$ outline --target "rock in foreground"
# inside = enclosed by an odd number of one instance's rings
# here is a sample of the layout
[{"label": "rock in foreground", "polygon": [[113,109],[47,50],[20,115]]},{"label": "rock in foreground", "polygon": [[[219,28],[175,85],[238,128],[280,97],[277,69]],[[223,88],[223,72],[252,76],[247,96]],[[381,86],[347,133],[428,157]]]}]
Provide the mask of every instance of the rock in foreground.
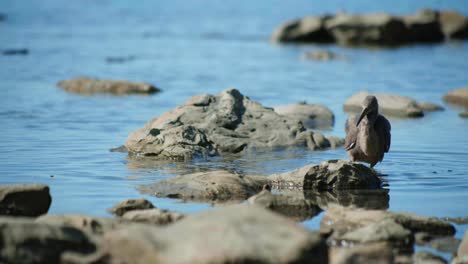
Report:
[{"label": "rock in foreground", "polygon": [[155,208],[153,204],[149,201],[145,199],[127,199],[117,204],[108,210],[111,213],[117,216],[121,216],[130,211],[135,210],[139,210],[150,209]]},{"label": "rock in foreground", "polygon": [[462,88],[454,90],[453,90],[447,93],[443,98],[446,102],[464,107],[468,108],[468,88]]},{"label": "rock in foreground", "polygon": [[[408,97],[390,94],[371,94],[376,97],[379,103],[379,112],[385,115],[399,117],[420,117],[424,116],[424,111],[432,111],[444,109],[441,107],[433,104],[427,103],[420,103],[413,99]],[[361,105],[365,97],[370,94],[366,91],[360,91],[352,96],[345,102],[343,107],[345,111],[350,112],[356,113],[360,113],[362,109]]]},{"label": "rock in foreground", "polygon": [[293,187],[308,190],[312,189],[322,191],[337,190],[360,189],[377,189],[381,188],[381,181],[377,176],[375,171],[361,164],[342,160],[329,160],[316,165],[310,165],[288,172],[280,174],[275,174],[268,177],[273,186],[277,188],[289,188]]},{"label": "rock in foreground", "polygon": [[325,136],[317,132],[307,131],[299,120],[291,120],[274,112],[272,108],[267,108],[243,95],[238,90],[229,89],[216,96],[206,94],[194,96],[184,104],[150,121],[142,128],[137,130],[130,134],[125,144],[130,154],[136,154],[154,156],[163,159],[176,159],[183,160],[190,159],[196,156],[211,156],[220,153],[238,153],[250,148],[268,148],[296,146],[303,146],[315,150],[319,150],[336,147],[343,144],[343,140],[338,138]]},{"label": "rock in foreground", "polygon": [[278,42],[298,42],[321,43],[337,43],[343,45],[386,46],[394,46],[415,43],[435,43],[444,41],[444,39],[464,39],[468,37],[468,19],[458,12],[452,11],[438,11],[425,9],[418,12],[418,13],[405,16],[395,16],[384,13],[379,13],[360,15],[347,14],[342,12],[335,15],[311,16],[288,22],[276,29],[272,36],[272,40]]},{"label": "rock in foreground", "polygon": [[4,185],[0,186],[0,215],[22,216],[35,217],[47,213],[52,200],[50,195],[48,186],[39,184],[31,184],[29,185]]},{"label": "rock in foreground", "polygon": [[227,171],[212,171],[208,172],[204,172],[188,174],[161,180],[152,185],[142,187],[141,190],[145,193],[150,193],[159,197],[177,198],[189,200],[210,201],[243,200],[260,191],[263,185],[267,184],[268,181],[266,177],[253,175],[244,175]]},{"label": "rock in foreground", "polygon": [[86,95],[103,94],[112,94],[116,95],[133,94],[149,94],[161,91],[159,89],[149,84],[125,81],[115,80],[101,80],[82,77],[69,80],[61,81],[58,84],[59,87],[69,92],[73,93]]},{"label": "rock in foreground", "polygon": [[326,107],[322,105],[318,104],[308,104],[305,102],[299,102],[301,103],[279,106],[274,108],[275,112],[286,117],[290,119],[297,120],[301,121],[303,125],[307,128],[316,129],[331,129],[334,124],[334,115],[332,111]]}]

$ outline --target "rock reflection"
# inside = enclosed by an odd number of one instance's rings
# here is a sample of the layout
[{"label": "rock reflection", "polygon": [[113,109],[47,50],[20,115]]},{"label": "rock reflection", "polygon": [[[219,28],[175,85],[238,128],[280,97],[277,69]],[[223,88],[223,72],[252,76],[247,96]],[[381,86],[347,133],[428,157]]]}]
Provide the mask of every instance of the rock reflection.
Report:
[{"label": "rock reflection", "polygon": [[312,190],[304,190],[304,198],[311,202],[318,205],[321,209],[325,210],[331,204],[338,204],[342,206],[353,206],[358,208],[373,209],[389,209],[389,202],[390,198],[388,189],[379,189],[377,190],[345,190],[325,191],[321,192]]}]

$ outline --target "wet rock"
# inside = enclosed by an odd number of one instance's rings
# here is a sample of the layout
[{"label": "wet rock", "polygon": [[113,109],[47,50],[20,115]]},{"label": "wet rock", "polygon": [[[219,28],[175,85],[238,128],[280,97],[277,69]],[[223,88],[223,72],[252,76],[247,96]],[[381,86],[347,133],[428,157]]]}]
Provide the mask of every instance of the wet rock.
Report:
[{"label": "wet rock", "polygon": [[253,175],[245,175],[233,172],[225,171],[211,171],[207,172],[203,172],[188,174],[161,180],[152,185],[141,187],[141,192],[148,193],[161,197],[176,198],[188,200],[211,201],[243,200],[254,194],[259,192],[268,181],[266,177]]},{"label": "wet rock", "polygon": [[375,171],[361,164],[342,160],[329,160],[316,165],[310,165],[288,172],[279,174],[275,174],[268,177],[273,186],[277,188],[289,188],[293,187],[308,190],[312,189],[325,191],[328,190],[365,189],[376,189],[381,188],[381,182]]},{"label": "wet rock", "polygon": [[455,11],[449,10],[444,11],[439,11],[439,18],[442,30],[446,38],[453,39],[464,39],[468,38],[468,19],[464,17],[461,13]]},{"label": "wet rock", "polygon": [[83,77],[58,82],[58,86],[66,91],[77,94],[87,95],[102,94],[112,94],[116,95],[133,94],[149,94],[161,91],[154,86],[144,83],[133,82],[116,80],[102,80]]},{"label": "wet rock", "polygon": [[300,102],[300,103],[281,106],[275,107],[275,112],[290,119],[299,120],[306,128],[317,129],[331,129],[334,124],[334,115],[332,111],[328,108],[322,105],[318,104],[308,104],[305,102]]},{"label": "wet rock", "polygon": [[[413,99],[408,97],[396,95],[388,94],[372,94],[377,97],[379,104],[379,112],[385,115],[391,116],[402,117],[420,117],[424,116],[424,111],[438,110],[442,107],[436,107],[436,105],[425,103],[419,103]],[[364,99],[369,93],[366,91],[360,91],[352,96],[345,102],[343,107],[345,111],[349,112],[358,113],[362,110],[361,104]]]},{"label": "wet rock", "polygon": [[304,59],[308,59],[318,61],[324,61],[337,60],[341,60],[345,59],[345,57],[341,55],[337,54],[327,50],[319,50],[317,51],[313,51],[305,53],[303,56]]},{"label": "wet rock", "polygon": [[25,185],[4,185],[0,186],[0,215],[24,216],[35,217],[47,213],[51,203],[52,199],[50,195],[48,186],[39,184],[29,184]]},{"label": "wet rock", "polygon": [[363,245],[357,245],[350,247],[330,247],[330,264],[337,264],[360,263],[371,263],[390,264],[395,263],[392,251],[390,246],[386,243],[382,243],[374,243]]},{"label": "wet rock", "polygon": [[85,215],[71,214],[56,215],[52,214],[48,214],[40,217],[36,219],[36,223],[58,226],[66,226],[75,228],[80,230],[86,233],[96,235],[101,235],[108,231],[116,229],[121,228],[130,224],[130,221],[124,220],[117,218],[106,218],[94,217]]},{"label": "wet rock", "polygon": [[144,223],[158,225],[165,225],[184,219],[185,215],[180,213],[156,208],[147,209],[127,211],[121,218],[134,222]]},{"label": "wet rock", "polygon": [[426,42],[431,43],[440,42],[444,40],[444,35],[440,26],[439,21],[438,12],[433,10],[425,9],[420,11],[413,15],[409,15],[402,18],[403,22],[405,23],[406,27],[409,32],[407,32],[409,40],[412,42]]},{"label": "wet rock", "polygon": [[325,14],[325,16],[312,17],[307,17],[297,20],[287,22],[279,27],[273,34],[272,41],[277,42],[308,42],[329,43],[333,42],[333,36],[325,28],[325,22],[332,17]]},{"label": "wet rock", "polygon": [[117,216],[121,216],[130,211],[135,210],[150,209],[155,208],[153,204],[149,201],[145,199],[127,199],[113,206],[112,208],[108,209],[109,212]]},{"label": "wet rock", "polygon": [[0,262],[5,263],[61,263],[61,256],[67,252],[75,252],[85,254],[93,253],[96,249],[95,242],[84,233],[75,228],[64,226],[58,226],[35,222],[31,219],[16,218],[8,217],[0,217]]},{"label": "wet rock", "polygon": [[456,89],[449,92],[443,97],[443,100],[449,103],[465,107],[468,107],[468,88],[459,88],[461,89]]},{"label": "wet rock", "polygon": [[199,95],[190,99],[184,104],[150,121],[143,127],[130,134],[125,144],[130,154],[149,155],[164,159],[189,159],[196,156],[207,156],[219,153],[238,153],[247,149],[262,148],[271,148],[295,146],[309,147],[314,150],[320,150],[340,146],[344,143],[342,139],[325,136],[317,132],[307,131],[299,120],[290,120],[274,112],[272,108],[267,108],[243,95],[238,90],[228,89],[217,96],[207,95]]},{"label": "wet rock", "polygon": [[188,217],[165,228],[145,227],[134,227],[115,231],[104,235],[103,246],[106,254],[112,263],[254,263],[307,263],[312,260],[316,263],[328,263],[327,248],[325,242],[318,233],[311,232],[305,228],[297,225],[292,221],[259,207],[254,206],[236,205],[222,208]]},{"label": "wet rock", "polygon": [[389,202],[390,198],[387,189],[378,189],[376,190],[340,190],[326,191],[304,190],[304,197],[313,204],[317,204],[321,209],[326,210],[330,206],[337,205],[346,206],[352,206],[357,208],[372,209],[380,209],[384,210],[389,208]]},{"label": "wet rock", "polygon": [[444,264],[448,262],[439,256],[437,256],[429,252],[421,251],[418,252],[414,253],[412,259],[412,263],[417,264]]},{"label": "wet rock", "polygon": [[266,208],[283,215],[291,218],[296,221],[303,221],[311,218],[317,215],[321,212],[321,209],[315,204],[306,199],[301,191],[297,191],[285,192],[278,194],[272,194],[270,190],[262,190],[261,192],[253,196],[248,199],[248,203],[251,204]]},{"label": "wet rock", "polygon": [[27,55],[29,54],[29,50],[27,49],[21,48],[23,49],[7,49],[2,51],[2,54],[6,56],[21,55]]}]

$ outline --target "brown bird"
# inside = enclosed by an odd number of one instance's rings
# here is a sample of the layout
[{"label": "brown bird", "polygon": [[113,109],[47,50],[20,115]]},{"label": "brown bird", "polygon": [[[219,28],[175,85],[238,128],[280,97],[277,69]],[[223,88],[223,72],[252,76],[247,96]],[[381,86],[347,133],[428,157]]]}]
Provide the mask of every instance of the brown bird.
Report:
[{"label": "brown bird", "polygon": [[390,135],[391,126],[388,120],[383,116],[378,113],[378,102],[375,96],[367,96],[364,100],[362,104],[363,109],[359,117],[355,116],[351,117],[347,120],[345,128],[346,134],[346,149],[348,155],[352,161],[362,161],[370,164],[372,169],[377,163],[382,161],[385,153],[389,151],[391,142],[391,133]]}]

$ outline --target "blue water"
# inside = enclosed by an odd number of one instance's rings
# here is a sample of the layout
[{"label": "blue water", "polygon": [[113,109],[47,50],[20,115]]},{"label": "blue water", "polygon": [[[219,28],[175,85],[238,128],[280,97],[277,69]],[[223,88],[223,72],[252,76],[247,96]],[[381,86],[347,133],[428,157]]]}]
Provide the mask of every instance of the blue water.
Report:
[{"label": "blue water", "polygon": [[[267,106],[275,106],[303,100],[326,105],[336,114],[336,126],[326,133],[344,137],[343,127],[346,118],[341,105],[351,95],[360,90],[400,94],[444,105],[446,111],[431,113],[420,119],[392,119],[392,150],[376,168],[384,174],[390,191],[390,210],[411,212],[429,216],[468,216],[468,120],[457,117],[459,109],[444,104],[441,99],[447,91],[468,85],[468,41],[431,45],[417,45],[393,49],[352,49],[335,46],[299,45],[277,45],[267,42],[274,27],[287,20],[307,15],[342,10],[359,13],[385,11],[397,14],[411,13],[421,8],[455,9],[468,16],[466,1],[305,1],[271,1],[162,0],[154,1],[92,0],[72,1],[50,0],[33,1],[1,0],[0,11],[8,15],[7,21],[0,22],[0,49],[27,48],[31,52],[26,56],[0,56],[0,184],[27,183],[44,183],[50,185],[53,198],[51,213],[82,213],[94,215],[107,215],[105,210],[123,199],[144,196],[137,191],[140,185],[201,168],[231,168],[249,173],[268,175],[331,159],[345,159],[344,149],[316,152],[299,149],[275,152],[251,153],[235,159],[219,159],[182,163],[152,162],[129,159],[125,153],[110,153],[109,149],[123,144],[128,134],[152,118],[179,105],[195,94],[206,93],[216,94],[229,87],[236,87],[243,93]],[[160,87],[164,92],[151,96],[99,96],[91,97],[69,94],[55,87],[58,81],[78,76],[145,81]],[[145,196],[159,207],[191,213],[210,209],[211,205]],[[348,58],[342,61],[322,62],[305,61],[300,58],[304,52],[325,47]],[[108,64],[106,57],[134,57],[122,64]],[[319,216],[303,223],[312,229],[318,229]],[[468,228],[458,225],[458,238]]]}]

